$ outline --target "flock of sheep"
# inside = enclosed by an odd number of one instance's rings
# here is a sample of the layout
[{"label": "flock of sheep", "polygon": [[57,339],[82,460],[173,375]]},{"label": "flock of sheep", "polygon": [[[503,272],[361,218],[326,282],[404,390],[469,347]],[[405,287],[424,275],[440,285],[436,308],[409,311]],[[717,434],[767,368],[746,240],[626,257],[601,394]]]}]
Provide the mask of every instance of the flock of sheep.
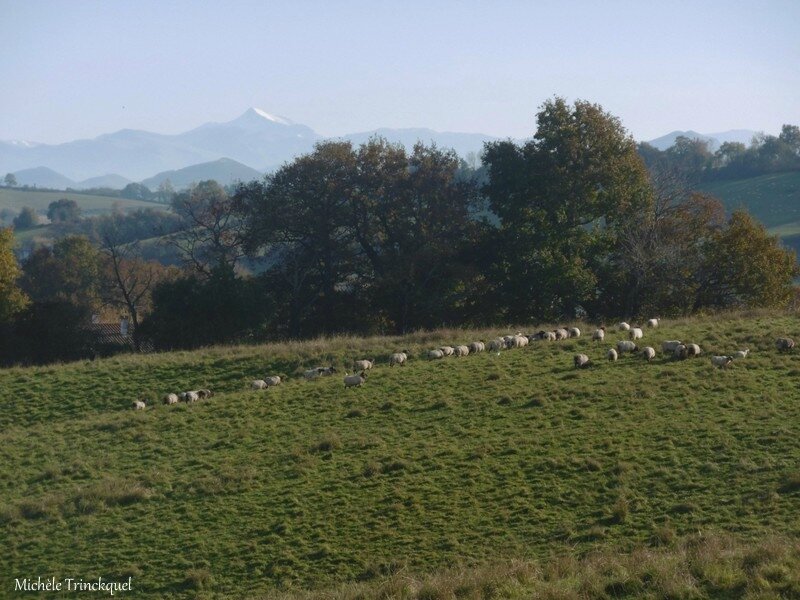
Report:
[{"label": "flock of sheep", "polygon": [[[554,341],[581,337],[581,330],[575,326],[547,331],[543,330],[531,335],[519,333],[495,338],[489,342],[477,341],[467,345],[443,346],[427,351],[428,360],[438,360],[449,356],[462,357],[488,350],[498,352],[502,350],[523,347],[534,341]],[[629,339],[620,341],[606,352],[606,358],[610,361],[616,361],[622,355],[639,353],[648,362],[655,358],[656,350],[650,346],[639,347],[634,341],[644,338],[644,330],[639,327],[633,327],[624,321],[617,325],[617,330],[627,332]],[[667,340],[662,343],[662,354],[675,360],[681,360],[700,356],[702,351],[699,345],[694,343],[684,343],[679,340]],[[376,359],[360,359],[353,362],[354,374],[345,373],[343,380],[344,388],[359,387],[367,381],[367,371],[375,367]],[[182,401],[190,403],[213,396],[208,388],[178,393],[168,393],[163,398],[163,403],[169,405]],[[716,355],[711,357],[712,366],[724,369],[735,360],[747,358],[750,349],[743,349],[728,355]],[[334,375],[338,370],[333,365],[305,370],[303,376],[305,380],[310,381]],[[282,378],[276,375],[251,381],[251,390],[264,390],[282,384]],[[402,366],[409,360],[410,352],[405,350],[389,355],[389,366]],[[574,368],[582,369],[592,367],[592,361],[587,354],[576,354],[573,359]],[[776,346],[779,352],[789,352],[796,344],[791,338],[781,337],[776,340]],[[592,341],[603,342],[607,330],[602,326],[592,334]],[[137,400],[133,402],[134,411],[146,409],[145,401]],[[659,319],[649,319],[646,327],[655,328],[659,326]]]}]

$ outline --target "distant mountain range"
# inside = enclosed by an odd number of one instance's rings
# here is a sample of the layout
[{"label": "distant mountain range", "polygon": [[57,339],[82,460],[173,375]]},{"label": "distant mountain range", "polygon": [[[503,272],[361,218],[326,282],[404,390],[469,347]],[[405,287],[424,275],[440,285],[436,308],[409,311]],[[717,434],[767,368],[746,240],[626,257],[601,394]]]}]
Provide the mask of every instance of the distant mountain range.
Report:
[{"label": "distant mountain range", "polygon": [[[208,123],[181,134],[167,135],[138,130],[124,130],[90,139],[51,145],[22,141],[0,142],[0,172],[14,172],[20,184],[54,187],[105,186],[107,182],[115,182],[115,187],[131,181],[141,181],[150,187],[168,178],[176,188],[194,181],[212,177],[209,173],[228,173],[237,178],[248,177],[255,171],[259,176],[302,154],[312,151],[315,143],[327,139],[308,127],[251,107],[236,119],[223,123]],[[453,149],[464,156],[470,152],[480,152],[484,142],[497,139],[483,134],[443,133],[428,129],[380,129],[337,137],[359,143],[379,134],[392,142],[399,142],[410,148],[418,140]]]},{"label": "distant mountain range", "polygon": [[758,135],[759,132],[743,129],[715,133],[703,134],[692,130],[684,131],[674,131],[658,138],[648,141],[647,143],[663,151],[675,144],[676,139],[680,136],[686,137],[692,139],[698,139],[708,142],[710,150],[715,151],[725,142],[739,142],[749,146],[754,136]]},{"label": "distant mountain range", "polygon": [[[126,129],[94,138],[53,145],[24,141],[0,141],[0,174],[14,172],[19,184],[57,189],[72,188],[108,187],[119,189],[134,181],[139,181],[153,190],[168,178],[176,190],[205,179],[214,179],[224,184],[257,178],[302,154],[310,152],[316,143],[326,139],[309,127],[255,108],[250,108],[234,120],[222,123],[207,123],[184,133],[169,135]],[[381,136],[393,143],[400,143],[409,149],[418,141],[453,149],[462,157],[481,152],[485,143],[499,139],[492,136],[474,133],[440,132],[423,128],[397,129],[382,128],[338,137],[359,145],[374,136]],[[735,130],[704,135],[693,131],[676,131],[648,142],[661,150],[671,147],[679,135],[707,140],[713,150],[726,141],[750,142],[756,131]]]}]

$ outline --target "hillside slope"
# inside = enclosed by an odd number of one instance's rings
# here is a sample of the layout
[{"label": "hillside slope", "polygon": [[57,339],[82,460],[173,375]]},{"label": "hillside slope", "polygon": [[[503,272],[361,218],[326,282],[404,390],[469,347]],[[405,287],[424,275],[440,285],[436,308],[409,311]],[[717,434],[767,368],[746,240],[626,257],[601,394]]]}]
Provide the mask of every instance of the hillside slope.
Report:
[{"label": "hillside slope", "polygon": [[[315,588],[377,577],[399,570],[422,574],[460,564],[547,557],[557,551],[576,556],[595,548],[610,551],[701,531],[728,531],[744,541],[800,534],[800,447],[796,442],[800,411],[800,354],[778,355],[772,347],[775,335],[800,335],[800,318],[767,314],[678,321],[645,332],[645,342],[660,348],[660,340],[677,338],[702,344],[704,357],[677,363],[658,357],[651,365],[631,355],[610,364],[588,336],[556,343],[539,342],[521,349],[432,362],[419,358],[426,347],[489,337],[489,331],[420,333],[404,338],[352,338],[114,358],[52,367],[0,370],[0,522],[5,551],[0,554],[0,589],[10,589],[9,574],[133,577],[137,597],[198,597],[247,597],[283,589]],[[380,360],[363,388],[344,390],[340,376],[307,383],[298,376],[304,368],[374,356]],[[168,407],[156,403],[162,393],[208,386],[218,393],[211,400]],[[723,372],[711,367],[707,354],[732,351],[749,346],[752,356]],[[249,380],[276,373],[289,377],[285,385],[263,392],[248,391]],[[414,355],[407,367],[388,368],[385,355],[406,346]],[[594,369],[574,371],[571,356],[580,350],[597,361]],[[141,396],[156,406],[142,412],[130,411],[130,401]]]}]

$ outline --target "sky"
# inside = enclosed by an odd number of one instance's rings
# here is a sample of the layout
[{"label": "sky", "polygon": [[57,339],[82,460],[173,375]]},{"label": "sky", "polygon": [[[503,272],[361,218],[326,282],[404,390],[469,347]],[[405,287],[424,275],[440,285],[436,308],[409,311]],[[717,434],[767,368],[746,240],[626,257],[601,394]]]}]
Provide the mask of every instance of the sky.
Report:
[{"label": "sky", "polygon": [[253,106],[306,125],[323,135],[333,136],[385,127],[416,127],[524,138],[534,133],[536,108],[555,95],[596,102],[620,119],[636,140],[647,140],[677,129],[709,133],[741,128],[777,134],[782,123],[800,124],[800,1],[572,1],[320,0],[254,1],[0,0],[0,139],[56,143],[95,136],[125,128],[177,134],[209,121],[229,121]]}]

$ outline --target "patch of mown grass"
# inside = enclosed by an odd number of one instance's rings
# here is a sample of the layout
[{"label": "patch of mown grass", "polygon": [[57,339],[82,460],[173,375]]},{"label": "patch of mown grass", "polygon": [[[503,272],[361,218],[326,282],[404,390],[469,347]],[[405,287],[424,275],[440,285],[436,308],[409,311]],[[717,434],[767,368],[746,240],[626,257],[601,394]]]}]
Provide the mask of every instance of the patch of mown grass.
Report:
[{"label": "patch of mown grass", "polygon": [[[121,573],[136,565],[135,585],[143,597],[248,597],[288,588],[338,589],[371,572],[368,594],[422,593],[467,597],[530,597],[530,588],[504,577],[539,578],[535,560],[518,572],[508,566],[514,559],[539,560],[572,548],[559,569],[594,568],[581,560],[598,551],[612,563],[610,574],[576,589],[564,582],[534,589],[543,596],[700,595],[740,579],[737,565],[709,566],[702,578],[684,569],[660,588],[653,582],[690,551],[683,541],[697,530],[735,530],[742,548],[776,534],[800,536],[797,508],[800,455],[793,426],[800,421],[800,354],[777,355],[772,340],[779,335],[800,336],[800,320],[792,316],[760,312],[664,322],[659,330],[645,330],[646,341],[658,349],[663,339],[697,340],[705,352],[703,359],[672,362],[659,355],[650,365],[629,355],[612,364],[602,359],[606,349],[583,337],[564,345],[542,342],[521,349],[431,362],[421,358],[428,347],[493,337],[497,331],[421,332],[405,338],[342,338],[109,359],[49,367],[0,371],[0,540],[0,589],[7,589],[6,574],[36,572],[41,564],[66,573]],[[321,363],[343,366],[364,355],[380,358],[363,388],[344,391],[340,376],[307,383],[294,376],[265,396],[247,389],[249,380],[270,374],[291,374]],[[748,571],[746,587],[763,580],[770,590],[792,591],[793,550]],[[130,398],[206,386],[217,393],[208,401],[130,411]],[[612,559],[618,551],[635,547],[650,557],[650,577],[626,575]],[[708,355],[731,352],[746,344],[752,353],[725,372],[711,368]],[[385,357],[403,347],[413,351],[407,367],[388,369]],[[593,369],[575,373],[571,356],[580,350],[596,361]],[[498,561],[506,566],[487,580],[480,569]],[[463,564],[464,579],[441,569]],[[381,565],[402,565],[402,573],[382,569]]]}]

